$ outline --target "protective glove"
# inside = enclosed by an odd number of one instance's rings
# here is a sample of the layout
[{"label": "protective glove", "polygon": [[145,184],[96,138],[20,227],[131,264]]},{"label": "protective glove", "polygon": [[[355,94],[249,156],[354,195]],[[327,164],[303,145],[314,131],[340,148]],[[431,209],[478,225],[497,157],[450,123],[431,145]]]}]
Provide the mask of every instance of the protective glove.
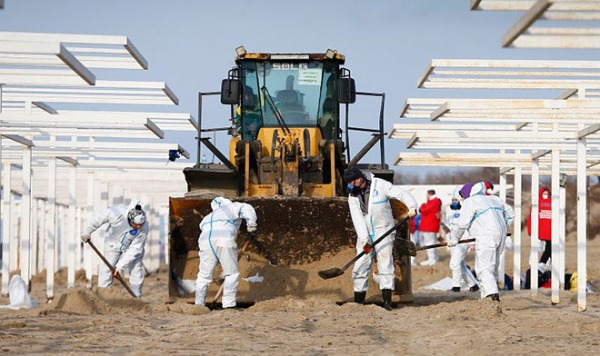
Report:
[{"label": "protective glove", "polygon": [[373,249],[373,245],[372,245],[369,243],[365,243],[363,246],[363,252],[366,254],[370,254]]},{"label": "protective glove", "polygon": [[451,237],[447,240],[447,245],[448,247],[452,247],[456,246],[459,242],[459,240]]},{"label": "protective glove", "polygon": [[85,233],[84,232],[81,236],[81,241],[84,243],[86,243],[90,241],[91,240],[91,236],[89,234]]},{"label": "protective glove", "polygon": [[248,232],[256,232],[257,228],[257,226],[255,225],[253,226],[248,226],[247,229]]},{"label": "protective glove", "polygon": [[410,208],[407,214],[409,218],[412,218],[417,215],[417,210],[416,208],[412,208],[411,210]]}]

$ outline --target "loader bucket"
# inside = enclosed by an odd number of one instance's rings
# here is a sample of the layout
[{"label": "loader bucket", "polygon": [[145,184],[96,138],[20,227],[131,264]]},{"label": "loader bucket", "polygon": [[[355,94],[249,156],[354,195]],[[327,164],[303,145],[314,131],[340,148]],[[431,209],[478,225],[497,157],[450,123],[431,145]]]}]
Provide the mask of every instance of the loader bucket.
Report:
[{"label": "loader bucket", "polygon": [[[237,299],[238,303],[253,303],[278,297],[291,295],[299,298],[318,297],[343,302],[352,301],[353,295],[351,272],[342,277],[325,281],[318,276],[319,271],[346,263],[356,255],[356,237],[349,213],[347,198],[266,197],[234,198],[234,200],[252,204],[257,212],[258,220],[257,239],[263,247],[261,252],[253,244],[248,251],[241,256],[239,267],[241,278],[238,289]],[[199,224],[203,217],[211,212],[210,203],[212,197],[198,197],[170,198],[170,221],[169,260],[170,266],[169,297],[194,297],[193,286],[197,275],[199,263],[198,250]],[[396,290],[395,301],[412,302],[409,257],[395,252],[396,274]],[[400,201],[392,200],[394,216],[398,219],[406,214],[407,209]],[[380,293],[374,281],[367,297],[379,302]],[[208,302],[214,297],[219,287],[218,283],[211,283],[207,297]],[[252,283],[243,279],[257,274],[265,278],[262,283]],[[245,237],[245,227],[243,223],[238,239],[238,246],[243,246]],[[408,223],[397,235],[408,239]],[[219,281],[220,267],[215,272],[215,282]],[[274,265],[267,260],[267,254],[278,263]]]},{"label": "loader bucket", "polygon": [[183,172],[188,186],[188,195],[200,195],[210,193],[225,196],[238,196],[239,183],[240,179],[237,170],[227,168],[226,166],[217,164],[206,164],[199,167],[194,167],[184,168]]}]

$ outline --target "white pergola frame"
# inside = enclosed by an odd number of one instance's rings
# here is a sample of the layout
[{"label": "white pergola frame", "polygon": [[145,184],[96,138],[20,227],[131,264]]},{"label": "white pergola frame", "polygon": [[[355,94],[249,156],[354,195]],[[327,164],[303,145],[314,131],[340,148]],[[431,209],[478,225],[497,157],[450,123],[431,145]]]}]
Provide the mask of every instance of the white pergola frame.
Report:
[{"label": "white pergola frame", "polygon": [[600,88],[600,61],[535,60],[507,60],[485,59],[432,59],[417,83],[419,88],[468,89],[529,89],[538,90],[547,89],[566,90],[564,95],[573,96],[578,90],[587,91],[584,97],[598,96],[597,92]]},{"label": "white pergola frame", "polygon": [[[564,251],[558,247],[562,239],[558,234],[560,221],[559,208],[565,201],[556,194],[559,190],[559,166],[577,174],[578,192],[578,270],[586,271],[585,247],[586,201],[586,176],[597,169],[598,161],[597,149],[588,159],[588,140],[593,148],[598,145],[598,120],[593,119],[598,115],[598,102],[593,100],[600,86],[600,62],[591,61],[473,60],[441,60],[433,59],[418,82],[419,88],[504,89],[559,89],[564,91],[557,100],[503,99],[408,99],[402,110],[401,117],[412,118],[422,122],[423,128],[402,129],[403,125],[396,125],[389,136],[397,135],[408,140],[408,147],[421,147],[433,150],[456,151],[456,142],[464,149],[481,150],[480,166],[498,166],[498,158],[490,156],[490,152],[505,156],[507,149],[514,149],[516,156],[510,157],[517,163],[508,169],[502,169],[501,183],[506,172],[515,170],[515,200],[520,213],[520,185],[523,168],[521,159],[522,151],[528,151],[531,156],[532,191],[537,192],[540,170],[552,173],[553,209],[553,261],[562,261],[561,269],[553,263],[552,303],[559,303],[559,288],[560,272],[564,266]],[[425,153],[418,156],[401,154],[396,163],[401,164],[435,165],[442,163],[448,165],[461,163],[456,156],[441,158],[439,152],[429,152],[430,158]],[[578,286],[578,311],[586,310],[585,280],[584,276],[580,281],[584,285]],[[533,250],[537,245],[537,209],[533,213],[532,256],[537,260],[537,251]],[[515,271],[520,271],[520,256],[515,256]],[[537,194],[532,194],[532,206],[537,208]],[[536,283],[534,274],[532,278],[532,293],[536,292]],[[520,240],[520,221],[514,231]],[[561,158],[567,150],[576,154],[570,153],[566,160]],[[550,161],[544,157],[548,152],[552,153]],[[544,137],[536,137],[535,132],[541,131]],[[524,139],[528,141],[528,146],[518,142]],[[557,259],[555,253],[558,249],[562,255]],[[476,125],[481,125],[481,130],[471,129]],[[446,130],[442,133],[435,133],[436,125],[438,130]],[[469,129],[461,129],[460,125],[468,125]],[[515,284],[520,278],[515,272]]]},{"label": "white pergola frame", "polygon": [[[498,151],[508,149],[510,144],[514,145],[513,149],[519,152],[511,155],[504,153],[467,154],[453,153],[428,153],[414,154],[409,157],[405,154],[401,154],[394,164],[413,165],[477,166],[500,167],[511,165],[515,172],[515,177],[519,183],[525,166],[532,166],[532,161],[538,166],[544,167],[553,175],[553,181],[558,181],[558,166],[553,157],[560,155],[561,161],[560,166],[563,173],[582,175],[597,174],[600,157],[598,150],[594,157],[582,155],[578,150],[575,156],[570,158],[570,162],[574,161],[575,165],[567,166],[562,158],[561,147],[552,142],[556,140],[569,138],[574,139],[570,144],[572,149],[577,149],[581,142],[585,143],[587,136],[596,134],[600,129],[600,125],[596,124],[581,130],[561,135],[551,135],[546,132],[537,132],[503,131],[478,131],[458,130],[454,126],[450,131],[441,127],[436,130],[415,131],[410,129],[402,128],[402,124],[396,124],[390,134],[390,138],[399,138],[408,139],[407,147],[446,150],[456,150],[457,146],[463,149],[489,151],[494,148]],[[515,251],[514,282],[517,289],[520,282],[520,254],[521,232],[520,220],[515,220],[514,238],[515,242]],[[564,235],[558,233],[556,237],[561,248],[556,248],[558,259],[554,256],[553,261],[559,261],[555,278],[564,284]],[[523,140],[539,144],[539,149],[546,149],[543,153],[533,151],[526,155],[520,153],[522,149],[535,148],[522,144]],[[516,216],[520,216],[521,184],[515,183],[515,206]],[[539,159],[549,152],[547,148],[552,148],[552,160],[548,161]],[[586,161],[594,159],[593,165],[596,169],[586,172]],[[558,282],[554,289],[553,301],[558,303]],[[537,280],[533,275],[532,280],[532,292],[536,293]],[[552,220],[555,225],[553,231],[558,231],[558,225],[561,219]],[[532,252],[537,242],[532,233]],[[535,175],[533,179],[537,182],[539,175],[539,170]],[[579,215],[577,219],[585,221],[584,215]],[[454,118],[453,124],[460,122],[459,118]],[[532,261],[537,261],[537,256],[532,256]],[[535,270],[536,266],[532,263],[531,270]],[[442,115],[436,109],[438,118]],[[521,114],[528,118],[526,111]],[[464,161],[471,161],[467,165]],[[487,100],[482,100],[483,105]],[[537,225],[537,220],[532,224]]]},{"label": "white pergola frame", "polygon": [[[503,47],[542,48],[600,48],[600,26],[589,26],[594,21],[600,20],[600,3],[594,1],[566,0],[524,0],[520,1],[510,0],[471,0],[470,10],[517,11],[525,11],[522,16],[504,35],[501,42]],[[567,21],[575,26],[568,27],[556,25],[555,22]]]},{"label": "white pergola frame", "polygon": [[[197,131],[198,124],[190,114],[151,112],[80,111],[55,109],[54,103],[66,103],[150,105],[177,105],[179,100],[164,82],[104,80],[98,79],[91,69],[148,69],[147,61],[127,37],[0,32],[0,111],[3,181],[6,193],[3,197],[3,211],[8,217],[8,224],[3,224],[3,236],[14,237],[10,232],[10,208],[12,194],[21,195],[22,222],[31,221],[22,230],[28,238],[20,238],[21,244],[29,245],[37,218],[32,219],[31,214],[37,214],[39,204],[48,208],[48,224],[44,224],[46,241],[56,238],[56,212],[62,201],[68,208],[68,223],[62,230],[68,230],[68,268],[68,287],[74,285],[75,256],[81,256],[76,233],[81,228],[82,208],[84,204],[88,215],[98,208],[94,186],[102,185],[113,190],[113,201],[124,202],[123,191],[132,193],[152,189],[144,198],[167,205],[168,196],[186,191],[182,170],[184,165],[181,161],[166,164],[169,150],[175,150],[186,159],[190,154],[179,145],[117,140],[115,138],[164,138],[164,131]],[[47,258],[47,298],[53,298],[54,259]],[[91,251],[86,247],[84,261],[87,279],[91,281]],[[147,212],[153,216],[168,210],[158,205]],[[29,267],[29,252],[21,247],[22,260]],[[147,249],[151,255],[156,256],[157,243],[151,242]],[[23,180],[23,189],[14,189],[14,180]],[[27,284],[31,274],[28,268],[22,268]],[[54,243],[48,242],[49,256],[54,256]],[[23,148],[15,144],[9,144],[9,139],[27,145]],[[57,166],[57,159],[66,162],[68,167]],[[2,281],[2,294],[7,293],[7,285]],[[136,180],[123,179],[123,175],[135,176]],[[179,172],[177,180],[168,170]],[[13,171],[12,167],[21,167],[21,172]],[[103,180],[111,181],[111,189]],[[156,220],[152,229],[159,228]]]}]

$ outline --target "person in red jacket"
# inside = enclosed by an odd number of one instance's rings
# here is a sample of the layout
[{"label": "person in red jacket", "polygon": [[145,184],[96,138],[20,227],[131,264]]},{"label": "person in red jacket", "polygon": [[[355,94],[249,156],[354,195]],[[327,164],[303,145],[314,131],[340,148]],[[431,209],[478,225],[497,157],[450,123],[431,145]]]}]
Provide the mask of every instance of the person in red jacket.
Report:
[{"label": "person in red jacket", "polygon": [[[419,229],[422,235],[424,245],[431,245],[436,243],[436,240],[440,227],[442,201],[436,196],[435,190],[428,190],[427,195],[427,202],[422,204],[420,208],[421,218]],[[427,260],[421,262],[421,266],[432,266],[436,264],[438,260],[436,249],[427,249]]]},{"label": "person in red jacket", "polygon": [[[551,256],[551,243],[552,221],[552,209],[550,189],[542,187],[539,192],[539,215],[538,224],[539,228],[538,239],[544,242],[544,251],[541,257],[538,269],[542,272],[546,271],[546,266]],[[531,237],[531,223],[532,217],[530,212],[527,227],[528,233]]]}]

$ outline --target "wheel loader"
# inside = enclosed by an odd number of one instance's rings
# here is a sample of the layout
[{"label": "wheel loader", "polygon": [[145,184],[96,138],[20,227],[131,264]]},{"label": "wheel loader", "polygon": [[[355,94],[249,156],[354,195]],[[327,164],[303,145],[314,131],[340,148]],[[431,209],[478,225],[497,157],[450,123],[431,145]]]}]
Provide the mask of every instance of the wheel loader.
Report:
[{"label": "wheel loader", "polygon": [[[241,279],[236,300],[242,305],[283,296],[329,298],[341,303],[351,300],[353,293],[350,275],[324,282],[316,273],[320,270],[350,260],[356,253],[356,237],[348,209],[347,194],[342,179],[344,169],[355,165],[383,179],[393,180],[393,173],[384,162],[383,126],[385,94],[357,92],[351,73],[344,65],[345,57],[336,51],[328,50],[324,53],[249,53],[242,47],[236,49],[236,65],[221,83],[221,92],[199,92],[198,159],[195,166],[183,169],[189,190],[184,197],[170,198],[170,270],[169,295],[173,297],[192,297],[199,263],[198,250],[199,221],[211,212],[210,201],[218,195],[253,204],[258,216],[258,235],[255,243],[239,250]],[[230,107],[230,125],[218,128],[202,128],[202,105],[205,97],[219,94],[221,103]],[[356,101],[357,96],[374,96],[382,98],[378,118],[356,120],[361,126],[349,125],[349,106]],[[396,256],[396,302],[412,302],[410,279],[410,262],[407,256]],[[355,155],[351,156],[349,140],[351,130],[369,133],[373,135]],[[206,135],[222,130],[231,135],[228,154],[221,152]],[[376,143],[380,144],[381,162],[377,164],[358,164]],[[392,200],[394,216],[398,220],[406,214],[407,209],[401,202]],[[222,162],[214,164],[202,162],[202,147],[210,151]],[[219,288],[218,269],[207,297],[208,302]],[[372,284],[369,295],[372,302],[380,301],[379,287]],[[238,246],[244,245],[245,229],[243,224],[238,239]],[[408,238],[408,225],[397,233],[398,238]],[[254,282],[243,280],[249,277],[263,277],[263,283]]]}]

